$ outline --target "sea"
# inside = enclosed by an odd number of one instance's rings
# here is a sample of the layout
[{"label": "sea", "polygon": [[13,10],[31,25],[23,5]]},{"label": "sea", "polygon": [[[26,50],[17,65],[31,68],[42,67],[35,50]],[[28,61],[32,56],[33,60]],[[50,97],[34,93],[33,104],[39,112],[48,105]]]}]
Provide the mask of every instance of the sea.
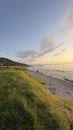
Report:
[{"label": "sea", "polygon": [[53,64],[44,64],[46,65],[42,64],[40,65],[38,64],[34,65],[30,65],[32,66],[28,67],[28,70],[38,72],[40,72],[48,76],[52,76],[52,77],[64,80],[71,81],[73,84],[73,64],[59,64],[53,65],[55,64],[51,65]]}]

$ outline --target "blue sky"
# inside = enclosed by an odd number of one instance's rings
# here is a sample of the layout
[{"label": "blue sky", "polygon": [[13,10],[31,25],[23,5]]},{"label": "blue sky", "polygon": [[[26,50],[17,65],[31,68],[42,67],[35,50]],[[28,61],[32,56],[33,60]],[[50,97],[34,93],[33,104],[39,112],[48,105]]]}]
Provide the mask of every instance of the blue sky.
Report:
[{"label": "blue sky", "polygon": [[[73,16],[72,8],[73,4],[73,0],[0,0],[0,57],[7,57],[13,59],[11,60],[16,60],[21,62],[32,63],[49,63],[48,61],[49,59],[50,63],[55,63],[55,61],[53,62],[48,58],[50,58],[53,60],[57,60],[58,58],[54,59],[54,55],[56,56],[62,52],[63,50],[67,50],[67,48],[71,48],[73,44],[73,36],[72,32],[73,30],[70,30],[69,28],[64,31],[63,31],[66,24],[71,24],[71,21],[68,20],[68,17]],[[67,17],[66,15],[69,13],[69,14]],[[73,27],[72,25],[71,29]],[[72,56],[71,60],[73,58]]]}]

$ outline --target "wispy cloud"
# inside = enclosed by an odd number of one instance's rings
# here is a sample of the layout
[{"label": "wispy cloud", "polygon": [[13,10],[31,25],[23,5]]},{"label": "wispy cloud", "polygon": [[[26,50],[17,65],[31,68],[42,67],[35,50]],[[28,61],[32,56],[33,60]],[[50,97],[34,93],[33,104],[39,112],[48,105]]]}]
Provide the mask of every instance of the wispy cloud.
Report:
[{"label": "wispy cloud", "polygon": [[31,57],[37,53],[38,52],[36,52],[33,50],[28,50],[24,52],[21,51],[17,53],[17,57],[22,58],[27,58]]},{"label": "wispy cloud", "polygon": [[17,55],[16,56],[21,59],[23,59],[27,61],[31,62],[37,59],[38,58],[39,58],[45,55],[46,54],[51,52],[62,46],[64,43],[56,43],[53,39],[53,38],[50,34],[45,37],[43,39],[40,45],[40,47],[38,51],[30,50],[29,50],[22,52],[22,51],[17,53]]},{"label": "wispy cloud", "polygon": [[73,10],[70,10],[66,11],[66,12],[62,20],[62,26],[64,31],[71,35],[73,35]]},{"label": "wispy cloud", "polygon": [[53,39],[53,35],[51,34],[48,35],[42,39],[41,46],[41,50],[44,49],[49,48],[47,47],[51,48],[56,45],[55,44],[55,43]]},{"label": "wispy cloud", "polygon": [[49,53],[55,50],[63,45],[63,43],[59,43],[61,44],[55,45],[51,47],[50,46],[39,53],[38,52],[37,57],[39,57],[45,55],[47,53]]},{"label": "wispy cloud", "polygon": [[54,54],[53,56],[57,56],[67,54],[73,50],[73,46],[71,47],[62,49],[59,53]]}]

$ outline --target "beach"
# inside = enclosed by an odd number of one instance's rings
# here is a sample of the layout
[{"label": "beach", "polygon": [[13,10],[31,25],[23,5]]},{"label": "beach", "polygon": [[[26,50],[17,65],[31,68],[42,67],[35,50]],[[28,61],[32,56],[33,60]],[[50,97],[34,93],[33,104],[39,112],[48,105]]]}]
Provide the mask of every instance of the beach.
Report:
[{"label": "beach", "polygon": [[72,83],[68,81],[56,78],[52,77],[53,76],[48,76],[44,74],[39,72],[36,72],[28,70],[25,72],[29,73],[27,74],[33,77],[34,77],[40,81],[41,81],[41,83],[46,85],[47,86],[49,91],[53,94],[57,96],[57,97],[64,98],[71,100],[73,100],[73,83]]}]

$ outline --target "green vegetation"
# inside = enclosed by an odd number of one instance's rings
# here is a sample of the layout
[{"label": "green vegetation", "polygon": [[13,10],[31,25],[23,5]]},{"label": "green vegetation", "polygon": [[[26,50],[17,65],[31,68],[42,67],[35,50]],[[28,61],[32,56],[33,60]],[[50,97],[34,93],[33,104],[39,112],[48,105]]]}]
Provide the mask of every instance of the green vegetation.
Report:
[{"label": "green vegetation", "polygon": [[9,67],[10,66],[28,66],[25,64],[16,62],[6,58],[0,58],[0,66],[5,66]]},{"label": "green vegetation", "polygon": [[48,91],[47,87],[43,84],[35,79],[36,78],[30,77],[27,74],[27,73],[19,69],[13,68],[14,69],[10,68],[9,69],[5,68],[6,69],[0,69],[0,130],[70,130],[70,125],[73,121],[73,105],[71,102],[67,101],[64,98],[63,100],[56,97]]}]

